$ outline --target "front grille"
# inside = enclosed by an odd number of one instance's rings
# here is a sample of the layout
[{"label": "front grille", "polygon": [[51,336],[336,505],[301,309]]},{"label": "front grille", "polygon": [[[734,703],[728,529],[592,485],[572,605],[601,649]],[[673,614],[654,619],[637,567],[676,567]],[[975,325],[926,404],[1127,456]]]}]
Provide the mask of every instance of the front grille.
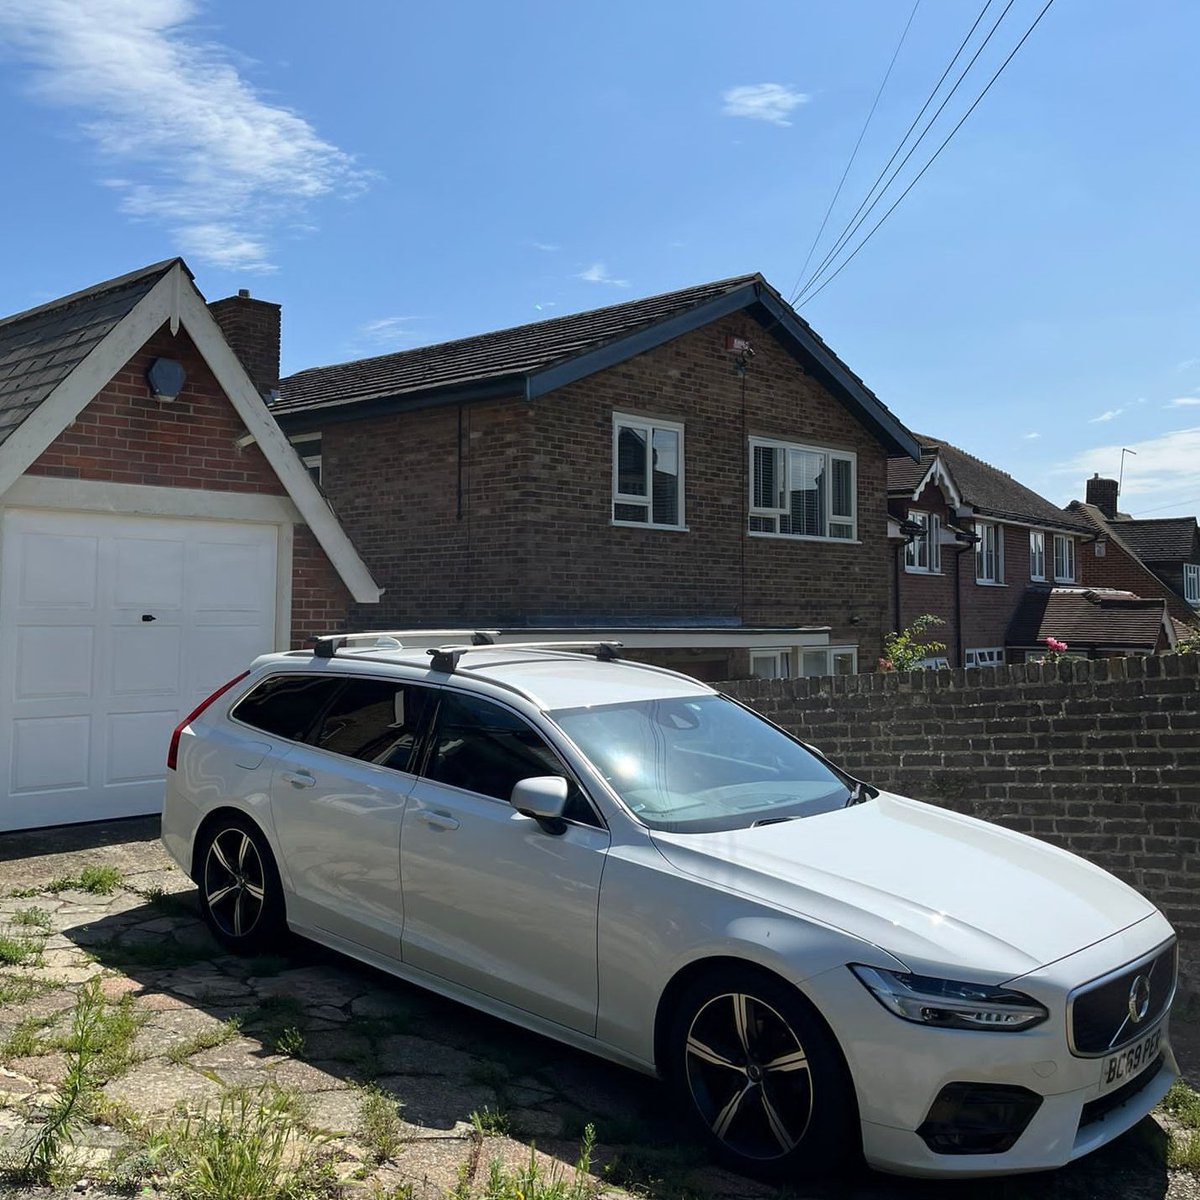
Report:
[{"label": "front grille", "polygon": [[1110,1093],[1087,1103],[1082,1108],[1079,1129],[1103,1120],[1108,1114],[1118,1109],[1148,1086],[1159,1075],[1164,1059],[1161,1053],[1144,1070],[1132,1079]]},{"label": "front grille", "polygon": [[[1133,1041],[1163,1015],[1169,1005],[1175,989],[1177,945],[1173,942],[1152,956],[1134,963],[1079,989],[1070,1000],[1069,1025],[1073,1053],[1083,1056],[1103,1055]],[[1131,993],[1140,991],[1134,985],[1144,976],[1150,987],[1145,1013],[1136,1021],[1131,1013]],[[1136,1010],[1144,992],[1134,996],[1132,1007]]]}]

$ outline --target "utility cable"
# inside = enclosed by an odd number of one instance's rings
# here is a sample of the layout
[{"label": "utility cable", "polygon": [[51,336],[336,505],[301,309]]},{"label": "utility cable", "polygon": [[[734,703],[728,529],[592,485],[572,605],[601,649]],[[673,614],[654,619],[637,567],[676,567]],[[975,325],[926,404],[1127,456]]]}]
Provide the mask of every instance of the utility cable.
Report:
[{"label": "utility cable", "polygon": [[824,231],[844,185],[875,112],[922,0],[915,0],[909,16],[874,99],[842,175],[792,289],[793,296],[798,292],[814,253]]},{"label": "utility cable", "polygon": [[944,109],[955,94],[1013,6],[1015,0],[1009,1],[957,79],[902,160],[879,189],[879,184],[932,101],[992,2],[987,0],[975,23],[918,115],[868,193],[832,248],[815,271],[793,297],[793,302],[801,298],[817,281],[866,220],[929,133]]},{"label": "utility cable", "polygon": [[854,250],[822,284],[801,302],[806,303],[814,298],[829,285],[856,256],[895,210],[937,158],[988,92],[1053,4],[1054,0],[1048,0],[1043,8],[1017,44],[967,111],[954,127],[918,174]]}]

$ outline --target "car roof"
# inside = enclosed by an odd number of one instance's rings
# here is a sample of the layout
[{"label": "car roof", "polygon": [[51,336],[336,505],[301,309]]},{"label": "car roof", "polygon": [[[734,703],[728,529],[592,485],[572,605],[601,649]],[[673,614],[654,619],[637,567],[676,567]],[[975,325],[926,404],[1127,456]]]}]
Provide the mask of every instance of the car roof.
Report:
[{"label": "car roof", "polygon": [[493,689],[518,693],[545,711],[594,707],[653,699],[713,695],[715,690],[695,679],[667,669],[625,660],[600,660],[595,656],[564,650],[497,646],[470,647],[457,652],[454,671],[433,670],[430,654],[424,649],[399,648],[393,649],[339,650],[331,658],[300,650],[260,657],[253,666],[285,666],[289,669],[333,670],[357,674],[378,673],[381,667],[397,668],[406,677],[421,676],[429,683],[456,684],[469,690],[473,685],[484,684],[479,690],[493,694]]}]

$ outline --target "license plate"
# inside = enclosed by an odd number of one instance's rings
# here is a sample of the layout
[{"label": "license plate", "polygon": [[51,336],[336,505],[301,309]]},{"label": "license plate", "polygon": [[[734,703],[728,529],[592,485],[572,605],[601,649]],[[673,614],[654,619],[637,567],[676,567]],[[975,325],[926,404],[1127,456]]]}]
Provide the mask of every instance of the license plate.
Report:
[{"label": "license plate", "polygon": [[1100,1075],[1099,1095],[1103,1095],[1127,1083],[1152,1064],[1161,1049],[1163,1030],[1161,1025],[1132,1044],[1104,1059]]}]

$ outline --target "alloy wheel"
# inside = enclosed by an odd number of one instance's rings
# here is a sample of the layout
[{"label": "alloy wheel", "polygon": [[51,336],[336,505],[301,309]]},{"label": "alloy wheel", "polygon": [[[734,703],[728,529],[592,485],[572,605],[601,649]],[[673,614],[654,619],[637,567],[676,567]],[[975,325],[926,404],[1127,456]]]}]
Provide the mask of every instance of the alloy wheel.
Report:
[{"label": "alloy wheel", "polygon": [[804,1046],[786,1019],[765,1001],[743,991],[714,995],[695,1014],[688,1030],[685,1048],[686,1077],[694,1105],[714,1136],[730,1151],[743,1158],[766,1162],[791,1154],[805,1135],[813,1110],[812,1073]]},{"label": "alloy wheel", "polygon": [[251,934],[259,923],[265,903],[266,877],[262,858],[251,836],[240,828],[228,827],[217,833],[211,841],[206,858],[204,874],[204,898],[213,921],[224,935],[232,939],[242,939]]}]

